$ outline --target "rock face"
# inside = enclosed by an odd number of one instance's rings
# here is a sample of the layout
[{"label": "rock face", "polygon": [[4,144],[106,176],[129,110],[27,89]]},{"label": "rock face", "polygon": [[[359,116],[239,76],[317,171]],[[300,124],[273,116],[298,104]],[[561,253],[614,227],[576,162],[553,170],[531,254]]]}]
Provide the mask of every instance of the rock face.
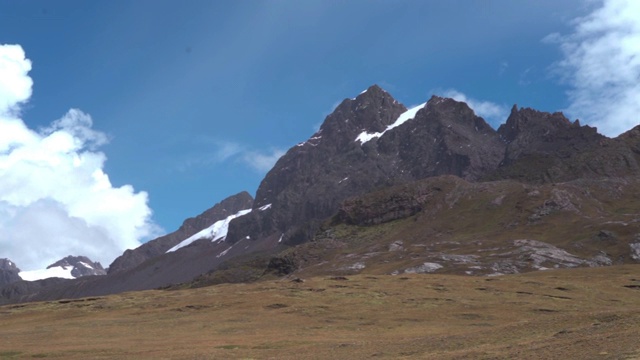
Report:
[{"label": "rock face", "polygon": [[0,259],[0,287],[21,280],[19,276],[20,269],[16,265],[15,263],[8,259],[4,258],[5,259]]},{"label": "rock face", "polygon": [[99,262],[93,262],[88,258],[84,256],[68,256],[48,266],[47,269],[58,267],[73,267],[71,274],[73,277],[77,278],[85,276],[106,275],[106,271]]},{"label": "rock face", "polygon": [[593,267],[640,262],[640,204],[637,200],[640,187],[640,177],[584,179],[552,184],[525,184],[511,180],[488,182],[469,182],[454,176],[439,176],[381,190],[345,200],[336,216],[324,224],[312,241],[283,252],[296,267],[290,274],[301,277],[362,273],[377,274],[398,274],[410,272],[430,272],[475,275],[495,275],[560,268]]},{"label": "rock face", "polygon": [[[464,103],[434,96],[409,120],[397,126],[393,125],[408,110],[375,84],[356,98],[343,101],[310,139],[291,148],[265,177],[257,191],[254,209],[271,204],[269,211],[257,212],[233,221],[230,226],[229,238],[231,242],[248,237],[252,239],[283,237],[285,243],[292,245],[308,241],[322,220],[334,214],[342,200],[377,189],[405,183],[432,176],[451,174],[470,180],[477,180],[487,172],[494,171],[502,160],[506,146],[493,129]],[[358,140],[364,134],[384,133],[384,136],[373,136],[367,141]]]},{"label": "rock face", "polygon": [[254,199],[246,192],[242,192],[227,198],[196,217],[185,220],[179,229],[171,233],[150,241],[132,250],[127,250],[119,257],[115,259],[109,267],[108,273],[111,274],[133,268],[147,260],[154,258],[163,254],[171,248],[192,235],[210,226],[217,221],[221,220],[243,209],[251,208]]},{"label": "rock face", "polygon": [[546,113],[527,108],[519,109],[515,105],[506,123],[499,127],[498,133],[507,144],[505,155],[499,169],[494,173],[489,174],[488,179],[497,179],[510,178],[532,183],[559,182],[580,178],[615,177],[640,173],[638,153],[633,151],[633,143],[639,144],[632,131],[616,139],[610,139],[598,133],[596,128],[580,125],[579,121],[571,122],[561,113]]}]

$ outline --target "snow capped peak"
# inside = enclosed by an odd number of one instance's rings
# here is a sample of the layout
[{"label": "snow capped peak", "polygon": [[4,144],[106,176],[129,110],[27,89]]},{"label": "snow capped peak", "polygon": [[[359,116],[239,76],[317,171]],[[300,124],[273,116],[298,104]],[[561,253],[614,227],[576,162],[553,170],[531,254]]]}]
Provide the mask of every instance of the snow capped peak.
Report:
[{"label": "snow capped peak", "polygon": [[424,103],[419,105],[408,110],[403,113],[397,118],[395,122],[388,126],[384,131],[380,132],[373,133],[369,133],[365,131],[359,134],[355,141],[360,141],[361,145],[375,138],[379,138],[385,133],[390,130],[401,125],[407,121],[413,119],[416,115],[418,111],[424,107],[428,103]]},{"label": "snow capped peak", "polygon": [[59,278],[72,279],[85,276],[102,275],[106,274],[100,263],[93,262],[88,258],[84,256],[74,256],[70,255],[48,266],[44,269],[24,271],[19,272],[19,277],[26,281],[35,281],[54,277]]},{"label": "snow capped peak", "polygon": [[[212,225],[189,237],[167,251],[167,253],[175,251],[192,243],[197,240],[204,239],[211,239],[212,242],[223,240],[226,238],[228,231],[229,223],[234,219],[245,215],[251,212],[251,209],[246,209],[238,212],[238,213],[231,215],[224,219],[216,222]],[[271,203],[262,207],[271,206]]]}]

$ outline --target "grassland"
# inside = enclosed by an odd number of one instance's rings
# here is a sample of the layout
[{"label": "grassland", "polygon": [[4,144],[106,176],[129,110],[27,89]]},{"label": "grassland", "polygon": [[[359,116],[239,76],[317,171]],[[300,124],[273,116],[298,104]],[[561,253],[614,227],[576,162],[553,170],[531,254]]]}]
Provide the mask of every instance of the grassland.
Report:
[{"label": "grassland", "polygon": [[359,275],[344,277],[317,277],[298,282],[287,280],[264,281],[250,284],[227,284],[196,289],[135,292],[105,297],[0,306],[0,359],[44,358],[79,359],[453,359],[640,359],[640,265],[624,265],[611,267],[545,271],[496,277],[481,277],[446,275]]}]

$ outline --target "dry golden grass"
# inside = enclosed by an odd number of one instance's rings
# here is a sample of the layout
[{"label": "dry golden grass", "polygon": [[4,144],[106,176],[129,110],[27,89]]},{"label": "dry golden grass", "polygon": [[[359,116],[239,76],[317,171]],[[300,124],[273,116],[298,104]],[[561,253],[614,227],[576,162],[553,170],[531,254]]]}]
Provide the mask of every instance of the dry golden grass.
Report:
[{"label": "dry golden grass", "polygon": [[0,306],[0,359],[41,358],[86,359],[346,359],[377,358],[392,359],[640,359],[640,266],[627,265],[603,268],[548,271],[498,277],[469,277],[450,275],[371,276],[361,275],[340,279],[317,277],[298,283],[286,280],[216,286],[190,290],[137,292],[99,298]]}]

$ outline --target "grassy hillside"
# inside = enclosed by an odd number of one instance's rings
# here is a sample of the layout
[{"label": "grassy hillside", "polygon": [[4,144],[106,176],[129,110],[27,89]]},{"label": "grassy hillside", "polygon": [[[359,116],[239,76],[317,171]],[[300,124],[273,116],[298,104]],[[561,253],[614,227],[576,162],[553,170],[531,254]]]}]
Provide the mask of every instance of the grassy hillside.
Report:
[{"label": "grassy hillside", "polygon": [[640,254],[635,248],[640,246],[640,182],[634,178],[618,179],[580,180],[561,184],[527,185],[512,181],[470,183],[452,176],[445,176],[387,189],[345,201],[340,211],[317,235],[313,241],[283,252],[279,257],[294,265],[296,276],[368,274],[374,275],[421,271],[438,273],[480,275],[515,273],[550,268],[597,266],[639,262]]},{"label": "grassy hillside", "polygon": [[244,284],[227,284],[188,290],[134,292],[106,297],[0,306],[0,359],[42,358],[79,359],[348,359],[380,358],[385,359],[419,358],[429,359],[640,359],[640,265],[544,271],[494,277],[480,277],[449,275],[356,275],[344,277],[321,276],[307,279],[303,282],[275,280]]}]

